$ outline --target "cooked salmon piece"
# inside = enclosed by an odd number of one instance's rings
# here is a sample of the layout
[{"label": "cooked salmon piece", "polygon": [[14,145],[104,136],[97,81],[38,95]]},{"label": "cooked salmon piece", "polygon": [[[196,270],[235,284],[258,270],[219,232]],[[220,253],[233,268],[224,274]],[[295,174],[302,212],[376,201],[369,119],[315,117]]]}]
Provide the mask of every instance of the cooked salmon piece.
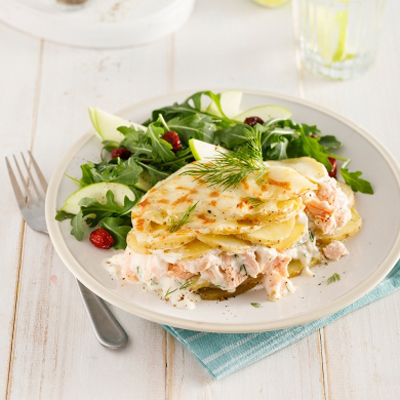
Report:
[{"label": "cooked salmon piece", "polygon": [[323,248],[323,252],[326,258],[333,261],[337,261],[338,260],[349,253],[347,249],[343,243],[339,241],[333,241]]}]

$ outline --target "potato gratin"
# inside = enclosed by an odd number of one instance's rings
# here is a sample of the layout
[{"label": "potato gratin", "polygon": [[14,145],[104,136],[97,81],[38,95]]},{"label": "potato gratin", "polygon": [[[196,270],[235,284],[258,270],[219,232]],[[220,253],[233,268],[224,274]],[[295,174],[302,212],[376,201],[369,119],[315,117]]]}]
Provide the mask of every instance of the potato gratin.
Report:
[{"label": "potato gratin", "polygon": [[277,300],[296,289],[289,279],[301,273],[311,274],[310,268],[324,260],[337,260],[348,253],[342,240],[353,235],[361,228],[362,220],[354,209],[354,194],[350,187],[329,176],[324,165],[311,158],[301,158],[264,162],[265,170],[261,174],[255,171],[248,174],[235,188],[223,188],[209,184],[200,177],[184,173],[203,161],[197,161],[182,168],[150,189],[132,210],[132,228],[127,238],[128,245],[124,253],[116,255],[107,261],[108,268],[113,269],[122,280],[139,283],[179,307],[192,309],[199,299],[210,300],[222,299],[238,295],[260,284],[264,286],[268,300]]}]

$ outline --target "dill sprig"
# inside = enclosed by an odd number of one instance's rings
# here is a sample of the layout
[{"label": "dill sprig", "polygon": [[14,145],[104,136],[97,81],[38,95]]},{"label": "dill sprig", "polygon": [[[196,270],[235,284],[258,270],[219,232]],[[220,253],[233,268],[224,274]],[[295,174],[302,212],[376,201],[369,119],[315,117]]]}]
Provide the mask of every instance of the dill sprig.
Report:
[{"label": "dill sprig", "polygon": [[341,280],[341,276],[339,274],[335,273],[329,278],[328,277],[327,283],[329,284],[334,282],[339,281]]},{"label": "dill sprig", "polygon": [[191,204],[185,212],[185,213],[180,216],[180,217],[176,219],[174,215],[170,220],[170,224],[169,228],[170,232],[177,232],[181,227],[183,225],[189,222],[190,222],[192,214],[194,211],[198,203],[198,201],[195,203]]},{"label": "dill sprig", "polygon": [[199,162],[193,165],[193,167],[184,171],[182,175],[192,175],[205,180],[208,185],[213,186],[220,186],[225,190],[229,188],[236,188],[239,184],[249,173],[258,171],[260,176],[264,173],[267,168],[263,161],[262,153],[261,140],[262,134],[257,127],[250,127],[244,131],[247,141],[245,145],[236,152],[224,153],[220,153],[220,157],[206,163]]},{"label": "dill sprig", "polygon": [[193,284],[195,280],[195,278],[191,278],[189,279],[183,284],[179,287],[179,290],[182,290],[187,288]]},{"label": "dill sprig", "polygon": [[243,198],[248,201],[250,205],[254,206],[252,207],[257,207],[265,203],[264,201],[258,198],[250,197]]},{"label": "dill sprig", "polygon": [[164,299],[168,298],[170,294],[171,294],[177,291],[180,288],[177,288],[173,290],[172,291],[170,286],[164,296]]},{"label": "dill sprig", "polygon": [[179,287],[172,290],[170,286],[164,296],[164,299],[168,298],[171,294],[179,290],[183,290],[189,288],[187,287],[191,286],[195,279],[194,278],[190,278],[192,279],[189,279]]}]

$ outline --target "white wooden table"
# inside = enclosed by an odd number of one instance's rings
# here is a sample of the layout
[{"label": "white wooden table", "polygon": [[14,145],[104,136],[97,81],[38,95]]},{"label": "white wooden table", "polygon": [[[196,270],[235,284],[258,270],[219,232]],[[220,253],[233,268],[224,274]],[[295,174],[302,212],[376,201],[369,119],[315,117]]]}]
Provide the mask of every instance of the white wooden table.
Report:
[{"label": "white wooden table", "polygon": [[[48,237],[26,228],[15,203],[2,160],[0,179],[2,191],[0,198],[1,269],[0,310],[0,398],[17,400],[46,399],[141,399],[220,399],[331,399],[400,399],[400,291],[347,316],[291,346],[221,381],[214,381],[188,351],[157,325],[112,308],[130,337],[129,347],[116,353],[102,348],[94,338],[76,289],[74,279],[55,254]],[[297,24],[290,6],[277,10],[262,9],[248,0],[199,0],[194,15],[187,25],[177,33],[156,43],[136,48],[105,51],[66,47],[31,37],[0,23],[0,111],[1,159],[18,151],[32,149],[48,180],[61,155],[90,127],[86,106],[93,105],[113,112],[133,103],[175,91],[205,89],[218,87],[259,89],[299,96],[326,106],[362,125],[384,142],[400,160],[400,9],[394,0],[388,2],[379,55],[375,68],[360,79],[348,82],[331,82],[315,77],[304,71],[300,63]]]}]

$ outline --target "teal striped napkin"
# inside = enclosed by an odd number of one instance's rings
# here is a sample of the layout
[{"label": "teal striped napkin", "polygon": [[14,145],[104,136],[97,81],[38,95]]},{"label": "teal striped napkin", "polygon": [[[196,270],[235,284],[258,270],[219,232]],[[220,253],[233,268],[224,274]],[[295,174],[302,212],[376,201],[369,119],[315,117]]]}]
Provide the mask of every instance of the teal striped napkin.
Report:
[{"label": "teal striped napkin", "polygon": [[297,341],[343,316],[382,297],[395,291],[400,285],[400,260],[388,276],[369,293],[351,305],[334,314],[306,324],[281,330],[244,334],[225,334],[200,332],[164,326],[164,328],[189,349],[214,378],[220,379],[236,371]]}]

